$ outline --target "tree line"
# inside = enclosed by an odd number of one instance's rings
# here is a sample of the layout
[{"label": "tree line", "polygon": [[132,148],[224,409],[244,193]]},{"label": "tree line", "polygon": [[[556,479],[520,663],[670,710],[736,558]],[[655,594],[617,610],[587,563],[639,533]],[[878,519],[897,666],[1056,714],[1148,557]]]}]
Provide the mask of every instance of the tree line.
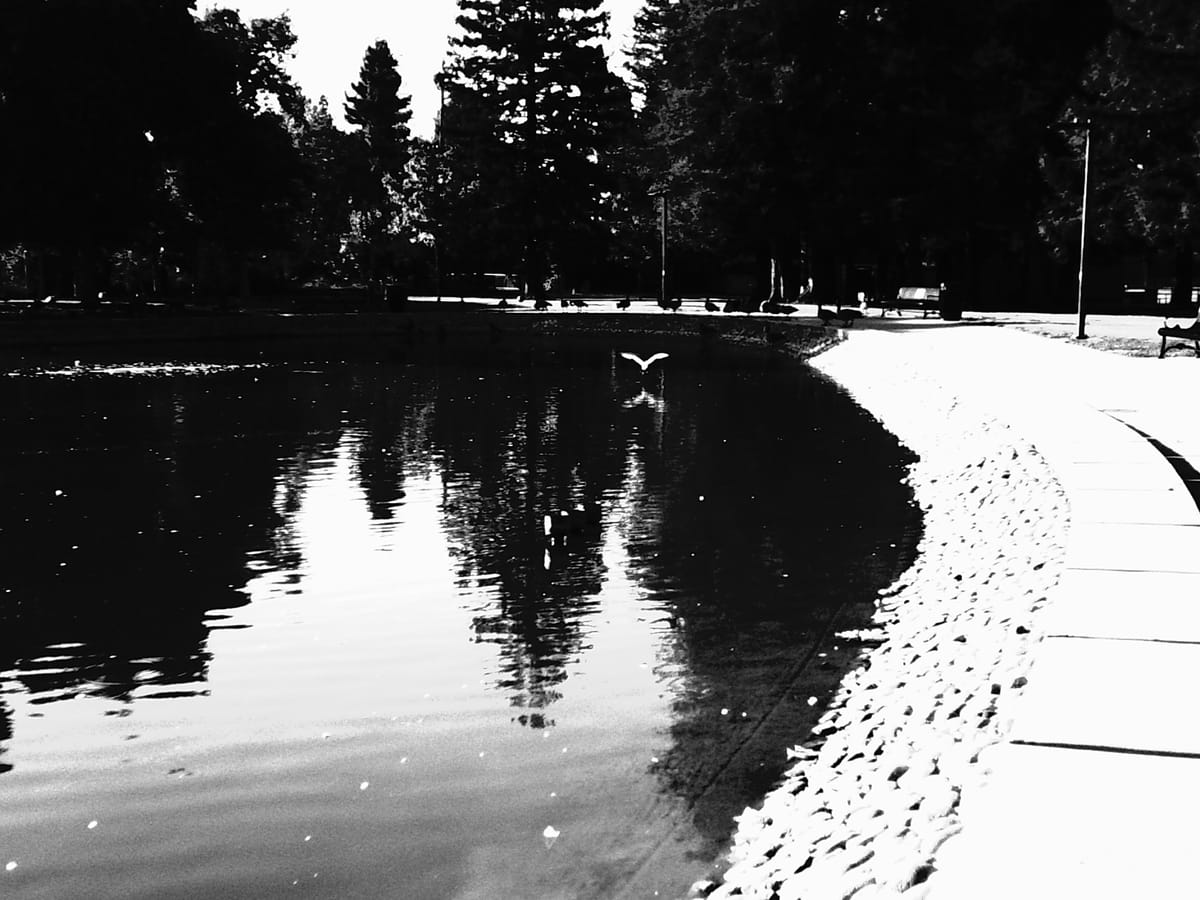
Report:
[{"label": "tree line", "polygon": [[437,80],[444,102],[432,139],[412,134],[410,97],[386,40],[366,47],[360,73],[343,100],[348,132],[336,126],[327,98],[306,99],[285,68],[297,39],[286,16],[245,22],[231,9],[198,12],[190,0],[10,0],[0,18],[0,292],[223,297],[352,284],[373,291],[452,291],[452,279],[490,271],[514,274],[524,295],[592,291],[656,293],[661,205],[668,204],[672,290],[789,299],[811,288],[833,303],[921,278],[950,283],[965,302],[1061,296],[1077,245],[1085,138],[1091,138],[1096,243],[1113,254],[1169,254],[1174,268],[1158,275],[1181,292],[1190,289],[1200,150],[1200,14],[1185,0],[923,0],[646,0],[637,18],[627,80],[615,73],[602,48],[609,24],[600,0],[459,0],[458,30]]}]

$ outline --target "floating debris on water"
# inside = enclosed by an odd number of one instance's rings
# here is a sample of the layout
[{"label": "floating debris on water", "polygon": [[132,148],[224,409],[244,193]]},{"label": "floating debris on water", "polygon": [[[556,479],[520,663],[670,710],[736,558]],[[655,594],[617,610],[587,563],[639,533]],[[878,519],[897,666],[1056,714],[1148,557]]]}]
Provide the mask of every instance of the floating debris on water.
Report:
[{"label": "floating debris on water", "polygon": [[258,363],[228,364],[203,363],[179,364],[145,363],[123,364],[93,364],[83,365],[81,360],[75,360],[69,368],[51,369],[33,368],[11,371],[4,374],[16,377],[33,375],[38,376],[77,376],[81,374],[97,375],[144,376],[202,375],[250,369],[264,369],[266,364]]}]

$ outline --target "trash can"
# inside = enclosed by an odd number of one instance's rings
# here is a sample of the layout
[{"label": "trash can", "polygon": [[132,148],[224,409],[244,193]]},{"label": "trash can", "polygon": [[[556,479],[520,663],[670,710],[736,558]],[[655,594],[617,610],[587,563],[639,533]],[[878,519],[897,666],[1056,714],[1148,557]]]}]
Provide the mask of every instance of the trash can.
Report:
[{"label": "trash can", "polygon": [[962,317],[962,312],[956,293],[944,285],[940,288],[939,299],[939,314],[940,318],[946,321],[959,321]]}]

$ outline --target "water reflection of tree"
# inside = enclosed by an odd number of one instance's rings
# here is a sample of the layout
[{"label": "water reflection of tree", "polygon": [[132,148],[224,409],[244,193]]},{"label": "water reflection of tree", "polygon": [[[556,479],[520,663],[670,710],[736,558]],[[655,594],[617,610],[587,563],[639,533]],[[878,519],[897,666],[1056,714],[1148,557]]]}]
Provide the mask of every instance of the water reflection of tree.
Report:
[{"label": "water reflection of tree", "polygon": [[3,755],[7,748],[6,743],[11,740],[13,734],[12,730],[11,713],[6,704],[0,701],[0,775],[12,770],[12,765],[3,761]]},{"label": "water reflection of tree", "polygon": [[296,565],[295,550],[276,538],[288,514],[276,506],[275,484],[287,460],[336,435],[339,411],[317,401],[321,387],[289,384],[285,372],[247,371],[204,377],[102,376],[9,379],[2,387],[3,467],[15,479],[0,513],[0,530],[21,542],[22,552],[8,559],[0,604],[0,668],[12,671],[36,704],[86,693],[116,699],[202,692],[210,657],[206,645],[214,611],[244,605],[248,557],[266,555],[278,567]]},{"label": "water reflection of tree", "polygon": [[590,616],[595,612],[604,574],[598,533],[573,537],[567,550],[545,550],[542,516],[581,503],[599,502],[619,487],[624,459],[614,429],[616,410],[610,383],[591,370],[555,367],[518,373],[486,373],[470,369],[444,377],[432,434],[434,444],[443,457],[443,518],[461,583],[469,586],[483,573],[495,577],[497,600],[478,610],[472,623],[478,640],[498,644],[501,670],[498,682],[519,712],[515,719],[534,728],[554,723],[545,710],[557,699],[569,666],[585,650]]},{"label": "water reflection of tree", "polygon": [[673,402],[657,428],[658,450],[634,449],[646,485],[632,504],[626,538],[635,576],[658,604],[657,615],[669,625],[660,667],[682,675],[674,700],[673,746],[656,767],[665,785],[692,804],[696,825],[715,843],[728,837],[732,815],[771,785],[785,767],[784,746],[805,734],[820,711],[807,698],[830,692],[857,654],[855,647],[827,642],[819,648],[827,656],[806,658],[829,627],[857,627],[877,589],[891,579],[907,552],[898,536],[917,525],[909,491],[900,481],[906,456],[878,425],[825,381],[769,367],[710,371],[700,379],[704,402]]},{"label": "water reflection of tree", "polygon": [[388,523],[405,496],[404,484],[407,477],[428,474],[430,464],[428,431],[436,392],[432,371],[426,368],[379,365],[364,368],[364,374],[353,381],[353,401],[357,433],[354,449],[354,473],[366,496],[367,504],[372,520]]}]

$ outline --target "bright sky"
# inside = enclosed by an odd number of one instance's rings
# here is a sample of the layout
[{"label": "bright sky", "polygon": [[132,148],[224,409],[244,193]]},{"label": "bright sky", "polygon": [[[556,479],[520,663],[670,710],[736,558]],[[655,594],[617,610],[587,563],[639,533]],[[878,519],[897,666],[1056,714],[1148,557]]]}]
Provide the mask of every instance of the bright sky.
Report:
[{"label": "bright sky", "polygon": [[[455,28],[456,0],[406,0],[382,3],[375,0],[197,0],[197,10],[202,13],[215,6],[237,9],[245,20],[289,14],[298,41],[289,71],[307,96],[314,100],[325,94],[336,121],[343,125],[343,97],[357,78],[366,48],[381,38],[387,41],[397,61],[405,92],[412,92],[413,130],[420,135],[431,136],[439,99],[432,80],[446,55],[448,34]],[[604,7],[610,14],[610,54],[621,52],[632,44],[632,22],[642,0],[605,0]]]}]

